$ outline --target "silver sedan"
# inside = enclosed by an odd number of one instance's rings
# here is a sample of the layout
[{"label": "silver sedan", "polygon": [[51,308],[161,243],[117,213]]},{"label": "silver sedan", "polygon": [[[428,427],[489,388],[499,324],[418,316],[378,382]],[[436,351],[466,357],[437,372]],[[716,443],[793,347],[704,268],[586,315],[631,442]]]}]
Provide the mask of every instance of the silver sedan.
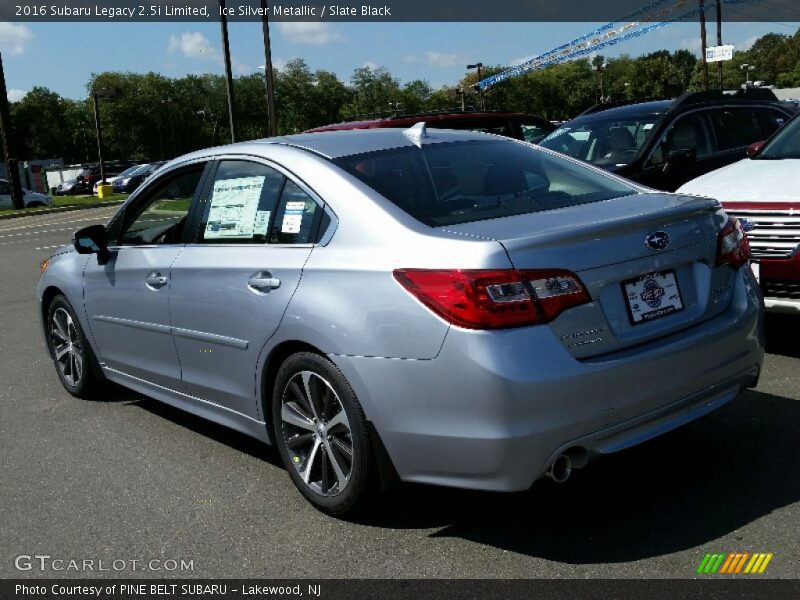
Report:
[{"label": "silver sedan", "polygon": [[521,142],[483,134],[427,129],[422,123],[408,130],[345,131],[282,137],[201,151],[173,160],[133,194],[106,226],[87,226],[47,262],[37,290],[47,346],[64,387],[78,398],[96,395],[106,379],[275,445],[300,492],[317,507],[334,515],[355,511],[384,484],[399,480],[486,490],[521,491],[546,474],[560,482],[595,457],[640,443],[720,407],[757,382],[763,358],[762,299],[749,267],[747,241],[737,221],[728,217],[713,200],[654,192],[568,158]]}]

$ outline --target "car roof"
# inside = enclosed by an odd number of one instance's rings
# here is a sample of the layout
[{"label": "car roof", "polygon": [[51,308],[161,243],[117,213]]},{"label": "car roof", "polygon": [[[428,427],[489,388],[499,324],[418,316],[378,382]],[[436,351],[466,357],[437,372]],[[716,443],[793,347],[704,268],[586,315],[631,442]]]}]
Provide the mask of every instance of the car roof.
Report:
[{"label": "car roof", "polygon": [[413,125],[422,121],[431,124],[439,121],[482,120],[505,120],[511,118],[524,118],[539,121],[547,121],[542,117],[525,113],[512,112],[478,111],[440,112],[422,113],[411,115],[403,115],[381,118],[336,123],[308,130],[307,133],[355,129],[382,128],[395,128]]},{"label": "car roof", "polygon": [[605,109],[579,115],[575,120],[594,119],[625,118],[642,115],[656,115],[666,113],[674,104],[674,100],[657,100],[651,101],[632,103],[619,106],[612,106]]},{"label": "car roof", "polygon": [[[405,147],[415,147],[415,142],[405,133],[408,129],[394,128],[371,129],[339,130],[322,133],[303,133],[238,143],[200,151],[181,157],[181,161],[227,154],[246,153],[258,150],[258,146],[269,145],[281,145],[305,150],[329,159],[334,159],[351,155]],[[510,143],[519,143],[507,137],[463,130],[454,130],[427,128],[427,134],[422,143],[426,145],[430,144],[469,141],[500,141]]]}]

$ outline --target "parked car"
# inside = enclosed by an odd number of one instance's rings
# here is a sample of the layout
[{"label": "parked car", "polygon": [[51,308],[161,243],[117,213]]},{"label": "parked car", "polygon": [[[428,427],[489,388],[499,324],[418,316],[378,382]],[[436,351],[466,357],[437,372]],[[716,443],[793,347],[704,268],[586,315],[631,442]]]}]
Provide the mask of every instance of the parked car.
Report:
[{"label": "parked car", "polygon": [[662,100],[596,106],[556,130],[541,142],[543,146],[586,161],[642,184],[661,190],[673,191],[691,179],[744,158],[748,144],[767,138],[791,118],[793,112],[776,98],[771,90],[754,88],[731,93],[716,91],[687,94],[675,100]]},{"label": "parked car", "polygon": [[738,217],[749,231],[747,235],[752,249],[754,270],[758,276],[768,309],[798,314],[800,308],[800,115],[796,117],[766,142],[758,142],[750,147],[748,158],[698,178],[682,186],[680,192],[714,197],[720,201],[728,213]]},{"label": "parked car", "polygon": [[[143,164],[136,164],[129,167],[117,175],[113,176],[106,176],[106,184],[112,185],[112,189],[115,182],[119,180],[120,178],[129,176],[130,175],[145,165]],[[93,194],[97,196],[98,190],[98,186],[103,182],[98,178],[95,182],[93,186]]]},{"label": "parked car", "polygon": [[[23,199],[26,208],[44,207],[52,204],[52,199],[48,195],[36,192],[23,188]],[[0,209],[5,209],[12,208],[11,187],[9,182],[4,179],[0,179]]]},{"label": "parked car", "polygon": [[[76,178],[63,182],[57,186],[55,195],[74,195],[96,193],[94,188],[95,184],[101,180],[101,170],[99,165],[94,165],[84,169]],[[105,165],[106,175],[106,182],[109,177],[114,177],[132,166],[130,162],[112,162]]]},{"label": "parked car", "polygon": [[165,164],[164,161],[147,164],[139,165],[123,173],[114,180],[113,185],[113,191],[116,193],[131,193],[148,178],[159,168]]},{"label": "parked car", "polygon": [[557,127],[542,117],[521,113],[516,113],[485,111],[466,111],[462,112],[444,111],[436,111],[411,115],[401,115],[378,119],[339,123],[309,130],[308,133],[358,129],[395,128],[407,128],[423,121],[430,127],[460,130],[466,130],[489,133],[522,140],[532,143],[538,143]]},{"label": "parked car", "polygon": [[629,447],[710,412],[756,384],[763,359],[762,300],[748,265],[746,237],[714,200],[657,193],[556,153],[481,133],[429,130],[422,123],[408,130],[387,129],[280,137],[199,151],[169,162],[133,194],[106,226],[93,225],[75,232],[73,245],[62,248],[45,263],[37,291],[47,346],[65,390],[81,398],[91,395],[104,378],[275,445],[299,492],[321,510],[340,514],[356,510],[380,484],[391,479],[496,491],[524,490],[545,474],[560,482],[595,456]]}]

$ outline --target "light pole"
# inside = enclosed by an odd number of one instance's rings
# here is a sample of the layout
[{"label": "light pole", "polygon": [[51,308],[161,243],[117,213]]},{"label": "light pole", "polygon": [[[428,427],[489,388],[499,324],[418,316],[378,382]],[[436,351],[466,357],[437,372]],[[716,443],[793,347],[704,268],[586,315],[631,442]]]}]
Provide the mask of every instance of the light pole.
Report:
[{"label": "light pole", "polygon": [[601,65],[592,64],[592,71],[599,73],[599,84],[600,96],[599,103],[601,104],[605,102],[604,86],[603,75],[608,66],[608,62],[604,61]]},{"label": "light pole", "polygon": [[170,126],[172,151],[173,153],[173,158],[177,155],[174,128],[173,116],[171,107],[174,100],[171,96],[161,100],[161,103],[167,106]]},{"label": "light pole", "polygon": [[456,88],[455,93],[456,96],[460,96],[461,106],[461,111],[464,112],[466,111],[465,98],[465,90],[462,88]]},{"label": "light pole", "polygon": [[[477,69],[478,82],[482,81],[482,72],[483,62],[476,62],[478,63],[467,65],[467,70],[473,69]],[[480,85],[476,85],[479,96],[479,103],[481,110],[485,110],[485,108],[482,89]]]},{"label": "light pole", "polygon": [[751,82],[750,79],[750,73],[756,69],[755,65],[745,63],[740,66],[740,70],[741,69],[745,72],[746,78],[745,84],[745,88],[750,87]]}]

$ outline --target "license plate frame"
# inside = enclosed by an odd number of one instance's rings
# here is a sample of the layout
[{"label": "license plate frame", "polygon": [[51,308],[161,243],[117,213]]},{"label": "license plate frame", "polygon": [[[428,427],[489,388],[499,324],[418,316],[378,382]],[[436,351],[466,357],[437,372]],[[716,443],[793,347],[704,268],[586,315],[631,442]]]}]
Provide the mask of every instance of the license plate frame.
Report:
[{"label": "license plate frame", "polygon": [[[631,326],[638,326],[683,311],[685,306],[679,284],[676,270],[662,270],[643,274],[637,277],[622,282],[621,286]],[[652,299],[648,301],[644,294],[647,290],[646,296]]]}]

